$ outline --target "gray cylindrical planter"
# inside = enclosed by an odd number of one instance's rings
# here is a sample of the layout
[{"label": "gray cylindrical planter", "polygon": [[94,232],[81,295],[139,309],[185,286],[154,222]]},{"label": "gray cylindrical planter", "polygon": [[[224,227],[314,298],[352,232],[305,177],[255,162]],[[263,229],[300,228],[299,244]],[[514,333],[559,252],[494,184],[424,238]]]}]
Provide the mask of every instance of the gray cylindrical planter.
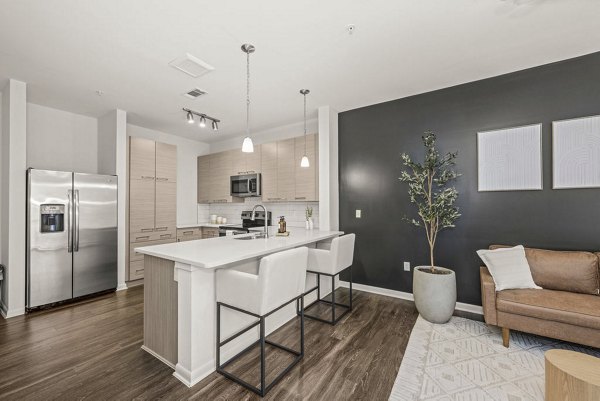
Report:
[{"label": "gray cylindrical planter", "polygon": [[417,309],[423,318],[432,323],[445,323],[449,321],[454,311],[456,303],[456,281],[455,272],[449,269],[438,267],[435,268],[447,272],[449,274],[433,274],[421,271],[420,269],[429,269],[429,266],[418,266],[414,269],[413,278],[413,292],[415,304]]}]

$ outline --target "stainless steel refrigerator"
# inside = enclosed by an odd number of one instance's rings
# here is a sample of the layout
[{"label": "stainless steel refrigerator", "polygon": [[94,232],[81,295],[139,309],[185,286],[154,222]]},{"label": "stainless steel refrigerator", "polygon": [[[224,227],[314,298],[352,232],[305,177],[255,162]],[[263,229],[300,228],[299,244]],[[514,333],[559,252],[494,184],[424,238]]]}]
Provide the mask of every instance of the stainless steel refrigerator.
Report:
[{"label": "stainless steel refrigerator", "polygon": [[27,307],[32,308],[117,288],[117,177],[110,175],[99,175],[32,169],[27,169],[28,206],[27,211]]}]

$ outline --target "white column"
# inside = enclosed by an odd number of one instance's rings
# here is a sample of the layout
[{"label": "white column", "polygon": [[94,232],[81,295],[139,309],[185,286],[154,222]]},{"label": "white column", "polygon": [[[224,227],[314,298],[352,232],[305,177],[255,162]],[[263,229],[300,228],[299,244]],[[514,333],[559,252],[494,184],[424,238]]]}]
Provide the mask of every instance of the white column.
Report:
[{"label": "white column", "polygon": [[199,268],[189,265],[175,262],[175,280],[178,284],[178,359],[173,375],[189,387],[193,386],[211,373],[215,371],[215,337],[216,319],[215,270]]},{"label": "white column", "polygon": [[339,230],[339,199],[338,146],[338,112],[333,109],[329,106],[323,106],[318,109],[319,141],[319,228],[322,230]]},{"label": "white column", "polygon": [[128,242],[126,236],[126,224],[127,176],[127,134],[126,111],[116,109],[110,112],[98,119],[98,174],[112,174],[118,176],[118,285],[117,289],[121,290],[126,288],[126,254]]},{"label": "white column", "polygon": [[10,79],[2,91],[1,169],[0,203],[1,251],[0,261],[6,267],[1,296],[1,312],[4,317],[10,317],[25,314],[25,276],[26,266],[25,262],[26,246],[26,162],[26,83]]}]

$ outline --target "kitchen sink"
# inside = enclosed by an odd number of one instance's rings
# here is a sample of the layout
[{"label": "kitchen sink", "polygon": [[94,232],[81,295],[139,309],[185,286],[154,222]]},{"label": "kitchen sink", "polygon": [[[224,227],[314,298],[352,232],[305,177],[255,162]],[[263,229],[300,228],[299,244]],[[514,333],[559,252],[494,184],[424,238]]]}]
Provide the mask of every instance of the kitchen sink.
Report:
[{"label": "kitchen sink", "polygon": [[246,240],[263,239],[265,238],[265,234],[263,233],[256,233],[258,234],[248,235],[238,235],[233,237],[234,239],[239,240]]}]

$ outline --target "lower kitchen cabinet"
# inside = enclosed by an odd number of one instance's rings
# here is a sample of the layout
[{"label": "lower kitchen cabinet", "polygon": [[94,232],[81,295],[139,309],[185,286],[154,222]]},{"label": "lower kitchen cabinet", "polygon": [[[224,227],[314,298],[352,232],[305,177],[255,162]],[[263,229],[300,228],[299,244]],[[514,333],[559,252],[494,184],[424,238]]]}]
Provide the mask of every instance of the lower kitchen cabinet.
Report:
[{"label": "lower kitchen cabinet", "polygon": [[157,245],[176,242],[174,238],[172,239],[136,242],[130,244],[129,260],[129,281],[141,279],[144,277],[144,257],[142,254],[135,252],[135,248],[139,247]]},{"label": "lower kitchen cabinet", "polygon": [[194,240],[202,239],[202,228],[200,227],[193,227],[191,228],[183,228],[177,229],[177,242],[189,241]]}]

